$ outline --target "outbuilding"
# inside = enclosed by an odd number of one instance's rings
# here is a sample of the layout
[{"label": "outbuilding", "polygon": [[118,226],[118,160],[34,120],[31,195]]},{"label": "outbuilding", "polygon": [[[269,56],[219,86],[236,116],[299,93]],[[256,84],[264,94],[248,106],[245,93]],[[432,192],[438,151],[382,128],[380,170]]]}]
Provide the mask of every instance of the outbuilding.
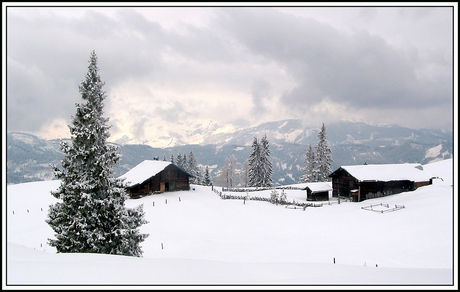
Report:
[{"label": "outbuilding", "polygon": [[332,183],[330,182],[314,182],[310,183],[307,183],[305,188],[304,189],[307,193],[307,201],[328,201],[330,198],[330,194],[332,191]]},{"label": "outbuilding", "polygon": [[347,197],[354,201],[358,202],[367,199],[389,195],[408,191],[412,191],[422,186],[428,185],[432,183],[432,175],[423,169],[423,166],[419,164],[366,164],[362,165],[342,166],[329,175],[332,179],[333,197]]},{"label": "outbuilding", "polygon": [[149,160],[145,160],[120,177],[118,178],[124,178],[127,183],[127,190],[131,197],[135,198],[147,195],[171,191],[188,190],[190,189],[190,184],[189,179],[192,175],[178,166],[172,163],[167,161]]}]

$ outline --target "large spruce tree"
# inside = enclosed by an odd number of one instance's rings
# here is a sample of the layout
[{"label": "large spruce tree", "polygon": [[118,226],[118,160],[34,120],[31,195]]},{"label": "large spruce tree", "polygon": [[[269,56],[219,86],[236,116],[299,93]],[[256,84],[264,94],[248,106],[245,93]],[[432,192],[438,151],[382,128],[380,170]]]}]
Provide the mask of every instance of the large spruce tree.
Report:
[{"label": "large spruce tree", "polygon": [[139,245],[149,234],[140,234],[138,228],[143,224],[148,223],[144,218],[142,205],[132,209],[128,209],[124,206],[127,195],[123,181],[114,177],[113,166],[119,163],[121,155],[116,147],[107,144],[109,133],[108,118],[103,118],[103,102],[107,95],[102,89],[104,84],[99,77],[96,52],[91,51],[86,79],[80,84],[79,89],[83,102],[76,105],[76,114],[72,118],[72,123],[69,127],[71,135],[71,143],[61,142],[61,148],[65,155],[62,161],[62,169],[54,166],[55,177],[61,181],[59,189],[51,194],[61,200],[50,207],[46,221],[54,231],[56,239],[49,239],[49,244],[55,247],[59,253],[97,253],[136,256],[141,256],[142,252]]}]

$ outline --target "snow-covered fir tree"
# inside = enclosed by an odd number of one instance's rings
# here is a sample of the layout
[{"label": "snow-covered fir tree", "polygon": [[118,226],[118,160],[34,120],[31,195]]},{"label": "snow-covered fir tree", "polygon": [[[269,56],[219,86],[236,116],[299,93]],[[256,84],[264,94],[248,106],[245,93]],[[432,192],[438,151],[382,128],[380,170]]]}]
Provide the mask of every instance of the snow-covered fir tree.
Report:
[{"label": "snow-covered fir tree", "polygon": [[323,124],[321,130],[318,134],[319,142],[315,147],[316,151],[317,170],[318,172],[317,177],[317,181],[323,182],[330,181],[329,174],[331,174],[331,166],[333,161],[332,158],[331,150],[328,145],[326,130],[324,123]]},{"label": "snow-covered fir tree", "polygon": [[277,188],[273,188],[270,194],[270,202],[274,204],[277,204],[279,201],[279,194],[277,190],[275,189]]},{"label": "snow-covered fir tree", "polygon": [[303,183],[313,182],[317,182],[317,165],[316,156],[313,148],[311,144],[310,143],[305,154],[305,158],[304,161],[307,165],[302,170],[303,174],[300,178],[300,182]]},{"label": "snow-covered fir tree", "polygon": [[186,154],[184,153],[182,157],[181,166],[179,166],[185,170],[185,171],[189,172],[188,162]]},{"label": "snow-covered fir tree", "polygon": [[273,173],[271,160],[270,162],[269,158],[270,154],[269,143],[265,134],[259,144],[257,137],[255,137],[252,145],[253,149],[248,160],[249,164],[248,176],[249,178],[249,186],[254,187],[270,187],[272,183],[272,173]]},{"label": "snow-covered fir tree", "polygon": [[189,158],[187,164],[188,164],[187,169],[187,171],[194,176],[190,178],[190,183],[195,184],[201,184],[201,171],[198,166],[197,163],[195,156],[193,153],[193,151],[190,151]]},{"label": "snow-covered fir tree", "polygon": [[238,173],[239,165],[237,161],[237,158],[233,155],[230,156],[232,157],[227,158],[225,162],[225,165],[218,171],[216,176],[216,180],[219,186],[222,186],[230,188],[236,187],[238,183],[237,175]]},{"label": "snow-covered fir tree", "polygon": [[204,174],[202,168],[203,167],[197,166],[196,171],[196,184],[201,185],[203,185],[204,178]]},{"label": "snow-covered fir tree", "polygon": [[182,152],[179,152],[176,158],[176,165],[184,169],[185,171],[184,166],[184,162],[183,157],[181,153]]},{"label": "snow-covered fir tree", "polygon": [[249,168],[248,172],[249,182],[249,186],[252,187],[259,187],[262,185],[261,180],[262,173],[261,166],[260,152],[260,148],[257,137],[254,137],[254,139],[252,145],[252,151],[248,159]]},{"label": "snow-covered fir tree", "polygon": [[208,166],[205,167],[205,172],[203,181],[203,185],[207,186],[211,186],[212,184],[212,180],[210,175]]},{"label": "snow-covered fir tree", "polygon": [[262,187],[270,187],[272,184],[272,177],[273,171],[272,164],[269,158],[271,152],[269,148],[269,142],[266,135],[265,134],[262,138],[260,145],[260,156],[262,169],[261,184]]},{"label": "snow-covered fir tree", "polygon": [[282,189],[280,194],[279,195],[279,200],[281,204],[285,204],[287,201],[287,197],[286,193],[284,189]]},{"label": "snow-covered fir tree", "polygon": [[72,118],[72,123],[69,127],[71,135],[71,143],[61,142],[61,149],[65,155],[62,161],[62,169],[53,166],[55,177],[61,181],[59,188],[51,194],[60,201],[50,206],[46,221],[55,233],[55,239],[49,239],[49,245],[55,247],[59,253],[97,253],[136,256],[142,256],[140,244],[149,235],[139,233],[139,227],[143,224],[148,223],[144,218],[142,205],[132,209],[125,208],[125,201],[128,197],[123,181],[114,177],[113,166],[119,163],[121,155],[117,147],[106,144],[109,133],[108,118],[103,117],[103,101],[106,97],[106,93],[102,89],[104,84],[99,77],[96,52],[91,51],[88,69],[85,80],[81,82],[79,89],[83,102],[76,105],[76,114]]},{"label": "snow-covered fir tree", "polygon": [[240,182],[242,187],[246,187],[245,188],[249,186],[249,163],[246,159],[242,165],[240,177]]},{"label": "snow-covered fir tree", "polygon": [[173,164],[175,164],[174,160],[174,156],[175,155],[171,154],[170,162]]}]

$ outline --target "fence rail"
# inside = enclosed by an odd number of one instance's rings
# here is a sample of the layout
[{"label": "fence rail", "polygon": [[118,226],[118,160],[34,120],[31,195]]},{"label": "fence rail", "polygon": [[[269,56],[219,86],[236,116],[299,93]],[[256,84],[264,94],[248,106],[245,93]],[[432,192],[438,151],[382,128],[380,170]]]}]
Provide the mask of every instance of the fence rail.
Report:
[{"label": "fence rail", "polygon": [[[324,203],[313,204],[315,203],[301,202],[297,202],[293,200],[292,202],[276,200],[274,201],[268,197],[252,196],[244,195],[246,196],[240,195],[234,195],[226,194],[221,191],[216,190],[218,189],[213,188],[213,190],[221,199],[228,200],[248,200],[263,201],[273,203],[277,205],[286,205],[286,208],[290,206],[299,207],[303,208],[304,211],[306,207],[322,207]],[[226,187],[224,191],[228,191]],[[274,188],[266,188],[269,189],[269,190]],[[261,188],[258,189],[261,190]]]},{"label": "fence rail", "polygon": [[[406,207],[403,205],[396,205],[396,203],[394,208],[390,208],[389,205],[390,204],[386,204],[380,203],[381,204],[376,204],[363,207],[360,208],[364,210],[372,211],[380,213],[384,213],[391,212],[403,209]],[[379,206],[387,208],[388,209],[374,209],[372,208],[377,206]]]},{"label": "fence rail", "polygon": [[279,186],[275,187],[260,187],[240,188],[236,188],[222,187],[222,192],[251,192],[260,191],[277,189],[294,190],[302,190],[304,189],[299,187],[285,186]]}]

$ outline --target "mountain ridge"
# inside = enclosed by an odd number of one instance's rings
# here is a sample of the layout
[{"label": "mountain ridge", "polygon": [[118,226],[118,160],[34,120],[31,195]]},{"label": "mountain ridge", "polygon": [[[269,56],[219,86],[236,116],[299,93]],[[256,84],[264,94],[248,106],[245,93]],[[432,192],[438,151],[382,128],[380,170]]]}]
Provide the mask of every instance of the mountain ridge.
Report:
[{"label": "mountain ridge", "polygon": [[[212,175],[225,164],[225,159],[234,154],[240,164],[250,156],[252,140],[267,135],[270,145],[272,163],[274,172],[273,177],[274,183],[283,184],[297,183],[302,174],[301,169],[305,166],[304,157],[308,144],[316,145],[318,141],[317,135],[321,125],[314,128],[305,127],[302,120],[291,119],[265,123],[229,133],[224,132],[209,135],[201,140],[202,144],[189,144],[166,147],[154,147],[145,144],[111,143],[119,146],[122,156],[121,163],[114,168],[116,177],[121,175],[145,159],[159,158],[168,160],[179,153],[188,155],[192,150],[198,163],[203,166],[208,165]],[[424,163],[451,158],[453,153],[453,136],[451,132],[426,129],[416,130],[392,125],[372,125],[365,123],[346,122],[325,125],[329,146],[332,150],[333,170],[341,166],[368,163]],[[63,156],[59,146],[60,139],[44,140],[30,134],[12,132],[7,134],[7,184],[41,180],[50,180],[54,178],[50,164],[59,166]]]}]

